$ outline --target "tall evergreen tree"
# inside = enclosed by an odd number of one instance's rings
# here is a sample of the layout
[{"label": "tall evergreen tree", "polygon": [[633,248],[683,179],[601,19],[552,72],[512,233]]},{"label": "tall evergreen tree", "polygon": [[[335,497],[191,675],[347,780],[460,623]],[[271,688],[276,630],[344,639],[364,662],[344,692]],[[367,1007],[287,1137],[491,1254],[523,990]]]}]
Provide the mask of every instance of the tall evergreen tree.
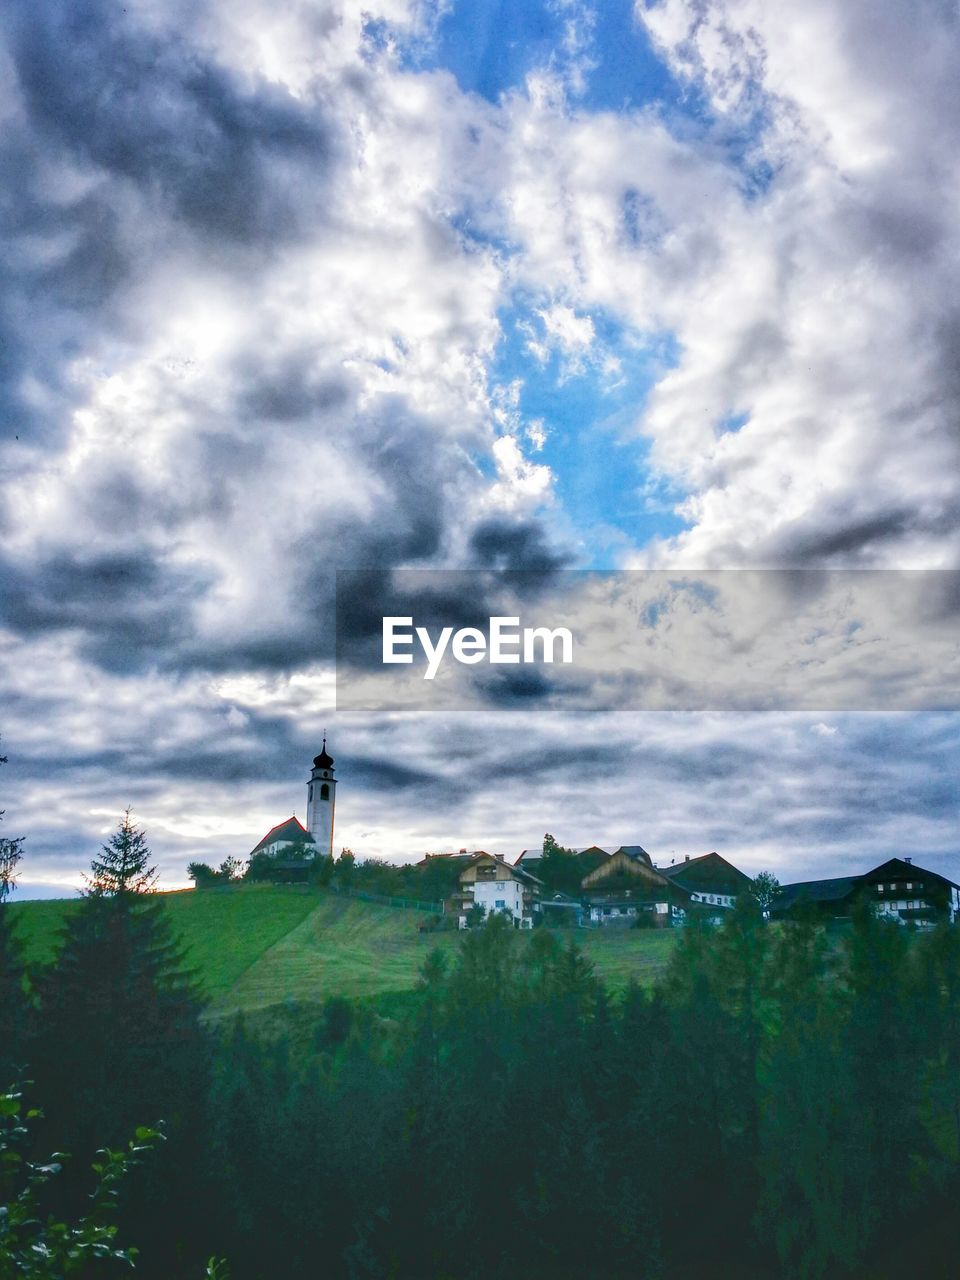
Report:
[{"label": "tall evergreen tree", "polygon": [[156,867],[149,865],[150,855],[144,831],[133,824],[130,808],[127,808],[117,830],[102,847],[100,855],[93,858],[91,865],[92,875],[86,877],[89,896],[122,898],[126,896],[151,892],[155,887],[159,874]]},{"label": "tall evergreen tree", "polygon": [[[162,896],[150,891],[157,880],[143,832],[133,824],[129,811],[92,864],[88,891],[66,921],[59,954],[38,980],[42,1015],[35,1056],[35,1079],[44,1104],[48,1141],[80,1156],[100,1141],[116,1142],[139,1124],[165,1123],[171,1141],[137,1193],[156,1195],[166,1170],[183,1159],[205,1094],[206,1039],[198,1021],[202,1006],[172,928]],[[163,1230],[155,1212],[147,1217],[143,1203],[144,1219],[135,1230],[152,1254],[162,1247]],[[148,1241],[154,1231],[161,1240]]]}]

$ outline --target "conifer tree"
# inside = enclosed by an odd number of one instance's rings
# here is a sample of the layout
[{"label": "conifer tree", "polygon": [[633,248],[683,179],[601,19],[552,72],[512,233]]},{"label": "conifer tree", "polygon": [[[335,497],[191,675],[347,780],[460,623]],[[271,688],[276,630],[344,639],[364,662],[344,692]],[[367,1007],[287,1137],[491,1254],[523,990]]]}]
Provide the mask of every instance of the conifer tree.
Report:
[{"label": "conifer tree", "polygon": [[[201,1006],[161,896],[151,891],[157,879],[143,831],[136,827],[128,810],[116,831],[92,862],[87,892],[65,923],[59,955],[38,980],[41,1014],[33,1071],[45,1108],[48,1140],[77,1154],[91,1151],[99,1141],[115,1142],[137,1124],[164,1122],[170,1139],[163,1156],[136,1190],[141,1199],[133,1231],[152,1253],[164,1247],[162,1216],[145,1202],[150,1195],[157,1197],[165,1172],[177,1161],[192,1168],[184,1154],[203,1104],[207,1043],[198,1020]],[[168,1179],[167,1194],[176,1194],[177,1186]]]},{"label": "conifer tree", "polygon": [[154,889],[159,874],[155,866],[149,866],[150,853],[143,830],[135,826],[128,806],[116,832],[102,848],[100,856],[94,858],[91,864],[92,876],[86,877],[89,895],[99,897],[122,897],[126,895],[147,893]]}]

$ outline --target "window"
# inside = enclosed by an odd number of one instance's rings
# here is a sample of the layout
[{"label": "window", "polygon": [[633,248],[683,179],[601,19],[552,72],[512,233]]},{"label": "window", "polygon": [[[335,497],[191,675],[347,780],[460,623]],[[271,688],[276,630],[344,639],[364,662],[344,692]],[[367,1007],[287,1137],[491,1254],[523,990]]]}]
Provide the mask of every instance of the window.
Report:
[{"label": "window", "polygon": [[328,783],[323,783],[320,788],[320,798],[323,802],[329,800],[330,796],[330,791]]},{"label": "window", "polygon": [[504,899],[496,899],[495,902],[495,909],[505,909],[506,903]]}]

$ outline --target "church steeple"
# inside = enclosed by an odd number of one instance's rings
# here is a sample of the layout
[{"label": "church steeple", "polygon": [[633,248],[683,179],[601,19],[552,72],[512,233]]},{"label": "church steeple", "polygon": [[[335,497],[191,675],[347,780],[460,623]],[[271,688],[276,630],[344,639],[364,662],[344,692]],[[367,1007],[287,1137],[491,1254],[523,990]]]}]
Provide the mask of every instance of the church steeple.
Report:
[{"label": "church steeple", "polygon": [[318,855],[333,856],[333,845],[336,781],[334,774],[334,761],[326,748],[326,738],[324,734],[322,750],[313,760],[313,767],[308,784],[307,826],[316,841]]}]

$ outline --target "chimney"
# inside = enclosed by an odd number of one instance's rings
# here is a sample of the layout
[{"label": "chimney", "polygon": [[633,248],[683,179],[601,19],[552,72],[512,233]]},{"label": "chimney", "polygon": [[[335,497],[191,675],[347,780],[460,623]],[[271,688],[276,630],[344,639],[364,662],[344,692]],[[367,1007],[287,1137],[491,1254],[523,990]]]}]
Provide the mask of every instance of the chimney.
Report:
[{"label": "chimney", "polygon": [[467,852],[466,848],[461,848],[459,851],[460,854],[466,854]]},{"label": "chimney", "polygon": [[911,864],[912,862],[912,856],[906,856],[908,857],[904,857],[903,861],[907,864]]},{"label": "chimney", "polygon": [[684,861],[687,862],[691,861],[690,860],[690,855],[685,855]]}]

